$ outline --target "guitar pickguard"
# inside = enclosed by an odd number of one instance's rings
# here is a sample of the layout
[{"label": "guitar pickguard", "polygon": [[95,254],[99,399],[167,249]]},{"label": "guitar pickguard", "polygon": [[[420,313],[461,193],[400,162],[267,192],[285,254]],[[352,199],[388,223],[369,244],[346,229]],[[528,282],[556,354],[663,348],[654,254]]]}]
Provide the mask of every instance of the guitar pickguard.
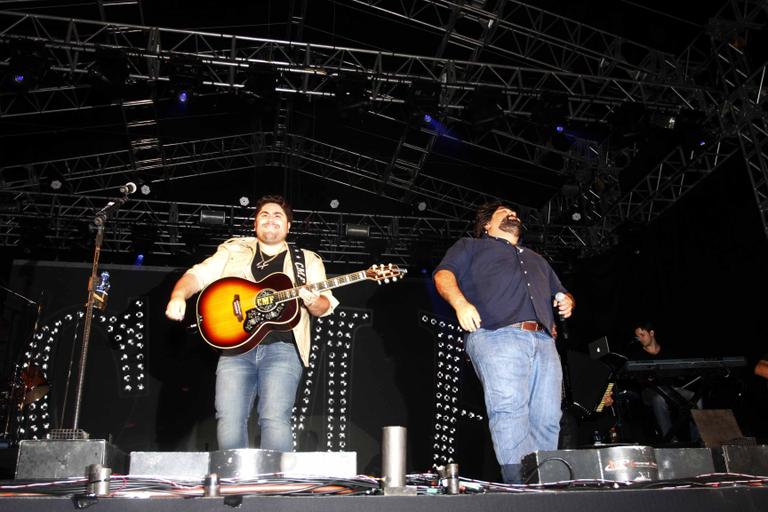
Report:
[{"label": "guitar pickguard", "polygon": [[246,317],[243,326],[244,330],[248,333],[252,332],[260,326],[263,322],[270,321],[279,318],[285,308],[285,303],[277,303],[273,302],[274,298],[274,290],[266,289],[260,292],[256,297],[256,307],[246,311]]}]

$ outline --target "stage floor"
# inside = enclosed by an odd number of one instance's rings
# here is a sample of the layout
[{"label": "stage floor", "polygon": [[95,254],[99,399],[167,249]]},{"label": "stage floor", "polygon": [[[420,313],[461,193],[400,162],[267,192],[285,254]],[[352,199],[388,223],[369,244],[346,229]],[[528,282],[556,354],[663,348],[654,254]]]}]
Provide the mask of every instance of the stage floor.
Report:
[{"label": "stage floor", "polygon": [[27,512],[62,512],[85,507],[104,512],[188,512],[237,509],[242,511],[311,512],[381,512],[385,511],[416,512],[539,511],[543,512],[566,511],[615,512],[619,510],[629,511],[712,512],[718,511],[761,512],[768,510],[768,488],[737,487],[733,488],[675,489],[522,491],[513,494],[499,493],[471,495],[401,496],[318,496],[307,497],[244,496],[241,501],[227,502],[222,497],[190,498],[154,498],[146,499],[105,497],[94,501],[75,502],[71,497],[0,497],[0,511]]}]

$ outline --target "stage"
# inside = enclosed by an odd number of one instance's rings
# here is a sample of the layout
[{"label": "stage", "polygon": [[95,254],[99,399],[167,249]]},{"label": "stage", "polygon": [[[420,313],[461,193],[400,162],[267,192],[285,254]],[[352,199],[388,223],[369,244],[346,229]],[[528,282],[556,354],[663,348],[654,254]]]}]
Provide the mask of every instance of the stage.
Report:
[{"label": "stage", "polygon": [[21,497],[5,495],[0,501],[0,511],[29,512],[55,512],[90,507],[100,511],[130,511],[153,512],[229,510],[234,507],[244,511],[266,510],[284,512],[372,512],[385,511],[454,512],[491,510],[540,511],[590,511],[643,510],[689,512],[739,511],[744,512],[768,510],[768,488],[736,483],[733,487],[634,489],[630,488],[589,490],[581,488],[572,490],[550,490],[538,488],[519,488],[505,492],[463,495],[373,496],[245,496],[176,498],[134,498],[108,497],[88,499],[68,496],[54,497]]}]

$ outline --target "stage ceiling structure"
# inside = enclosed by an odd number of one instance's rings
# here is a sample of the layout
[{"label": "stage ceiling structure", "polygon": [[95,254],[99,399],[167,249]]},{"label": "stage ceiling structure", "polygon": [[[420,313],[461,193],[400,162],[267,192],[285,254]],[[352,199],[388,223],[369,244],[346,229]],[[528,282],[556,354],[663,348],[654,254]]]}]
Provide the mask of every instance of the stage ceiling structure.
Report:
[{"label": "stage ceiling structure", "polygon": [[[764,229],[768,236],[768,184],[766,80],[768,1],[734,0],[721,5],[705,2],[681,17],[632,2],[541,2],[536,6],[516,1],[380,0],[249,2],[238,8],[172,1],[160,6],[135,1],[68,2],[28,0],[0,3],[0,142],[0,246],[61,257],[87,251],[92,215],[129,180],[141,188],[108,224],[104,249],[109,254],[145,251],[169,258],[247,232],[251,210],[238,199],[274,192],[287,194],[297,208],[292,232],[332,263],[358,263],[374,253],[396,263],[419,264],[439,256],[449,244],[470,231],[472,211],[481,202],[498,199],[518,204],[527,226],[526,242],[554,260],[597,253],[617,243],[624,231],[651,223],[717,169],[734,161],[749,174]],[[638,13],[620,24],[605,21],[623,12]]]}]

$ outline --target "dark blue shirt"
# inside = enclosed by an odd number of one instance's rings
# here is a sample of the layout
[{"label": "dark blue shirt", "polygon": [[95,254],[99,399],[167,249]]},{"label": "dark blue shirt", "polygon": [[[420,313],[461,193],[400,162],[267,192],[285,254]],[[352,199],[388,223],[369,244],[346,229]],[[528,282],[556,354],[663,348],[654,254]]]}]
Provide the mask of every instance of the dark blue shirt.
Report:
[{"label": "dark blue shirt", "polygon": [[552,268],[542,256],[528,248],[514,245],[503,239],[487,236],[480,238],[461,238],[449,249],[435,271],[448,270],[455,275],[460,289],[469,302],[475,306],[481,318],[481,328],[494,330],[521,321],[537,321],[551,331],[554,323],[553,300],[556,293],[566,291]]}]

